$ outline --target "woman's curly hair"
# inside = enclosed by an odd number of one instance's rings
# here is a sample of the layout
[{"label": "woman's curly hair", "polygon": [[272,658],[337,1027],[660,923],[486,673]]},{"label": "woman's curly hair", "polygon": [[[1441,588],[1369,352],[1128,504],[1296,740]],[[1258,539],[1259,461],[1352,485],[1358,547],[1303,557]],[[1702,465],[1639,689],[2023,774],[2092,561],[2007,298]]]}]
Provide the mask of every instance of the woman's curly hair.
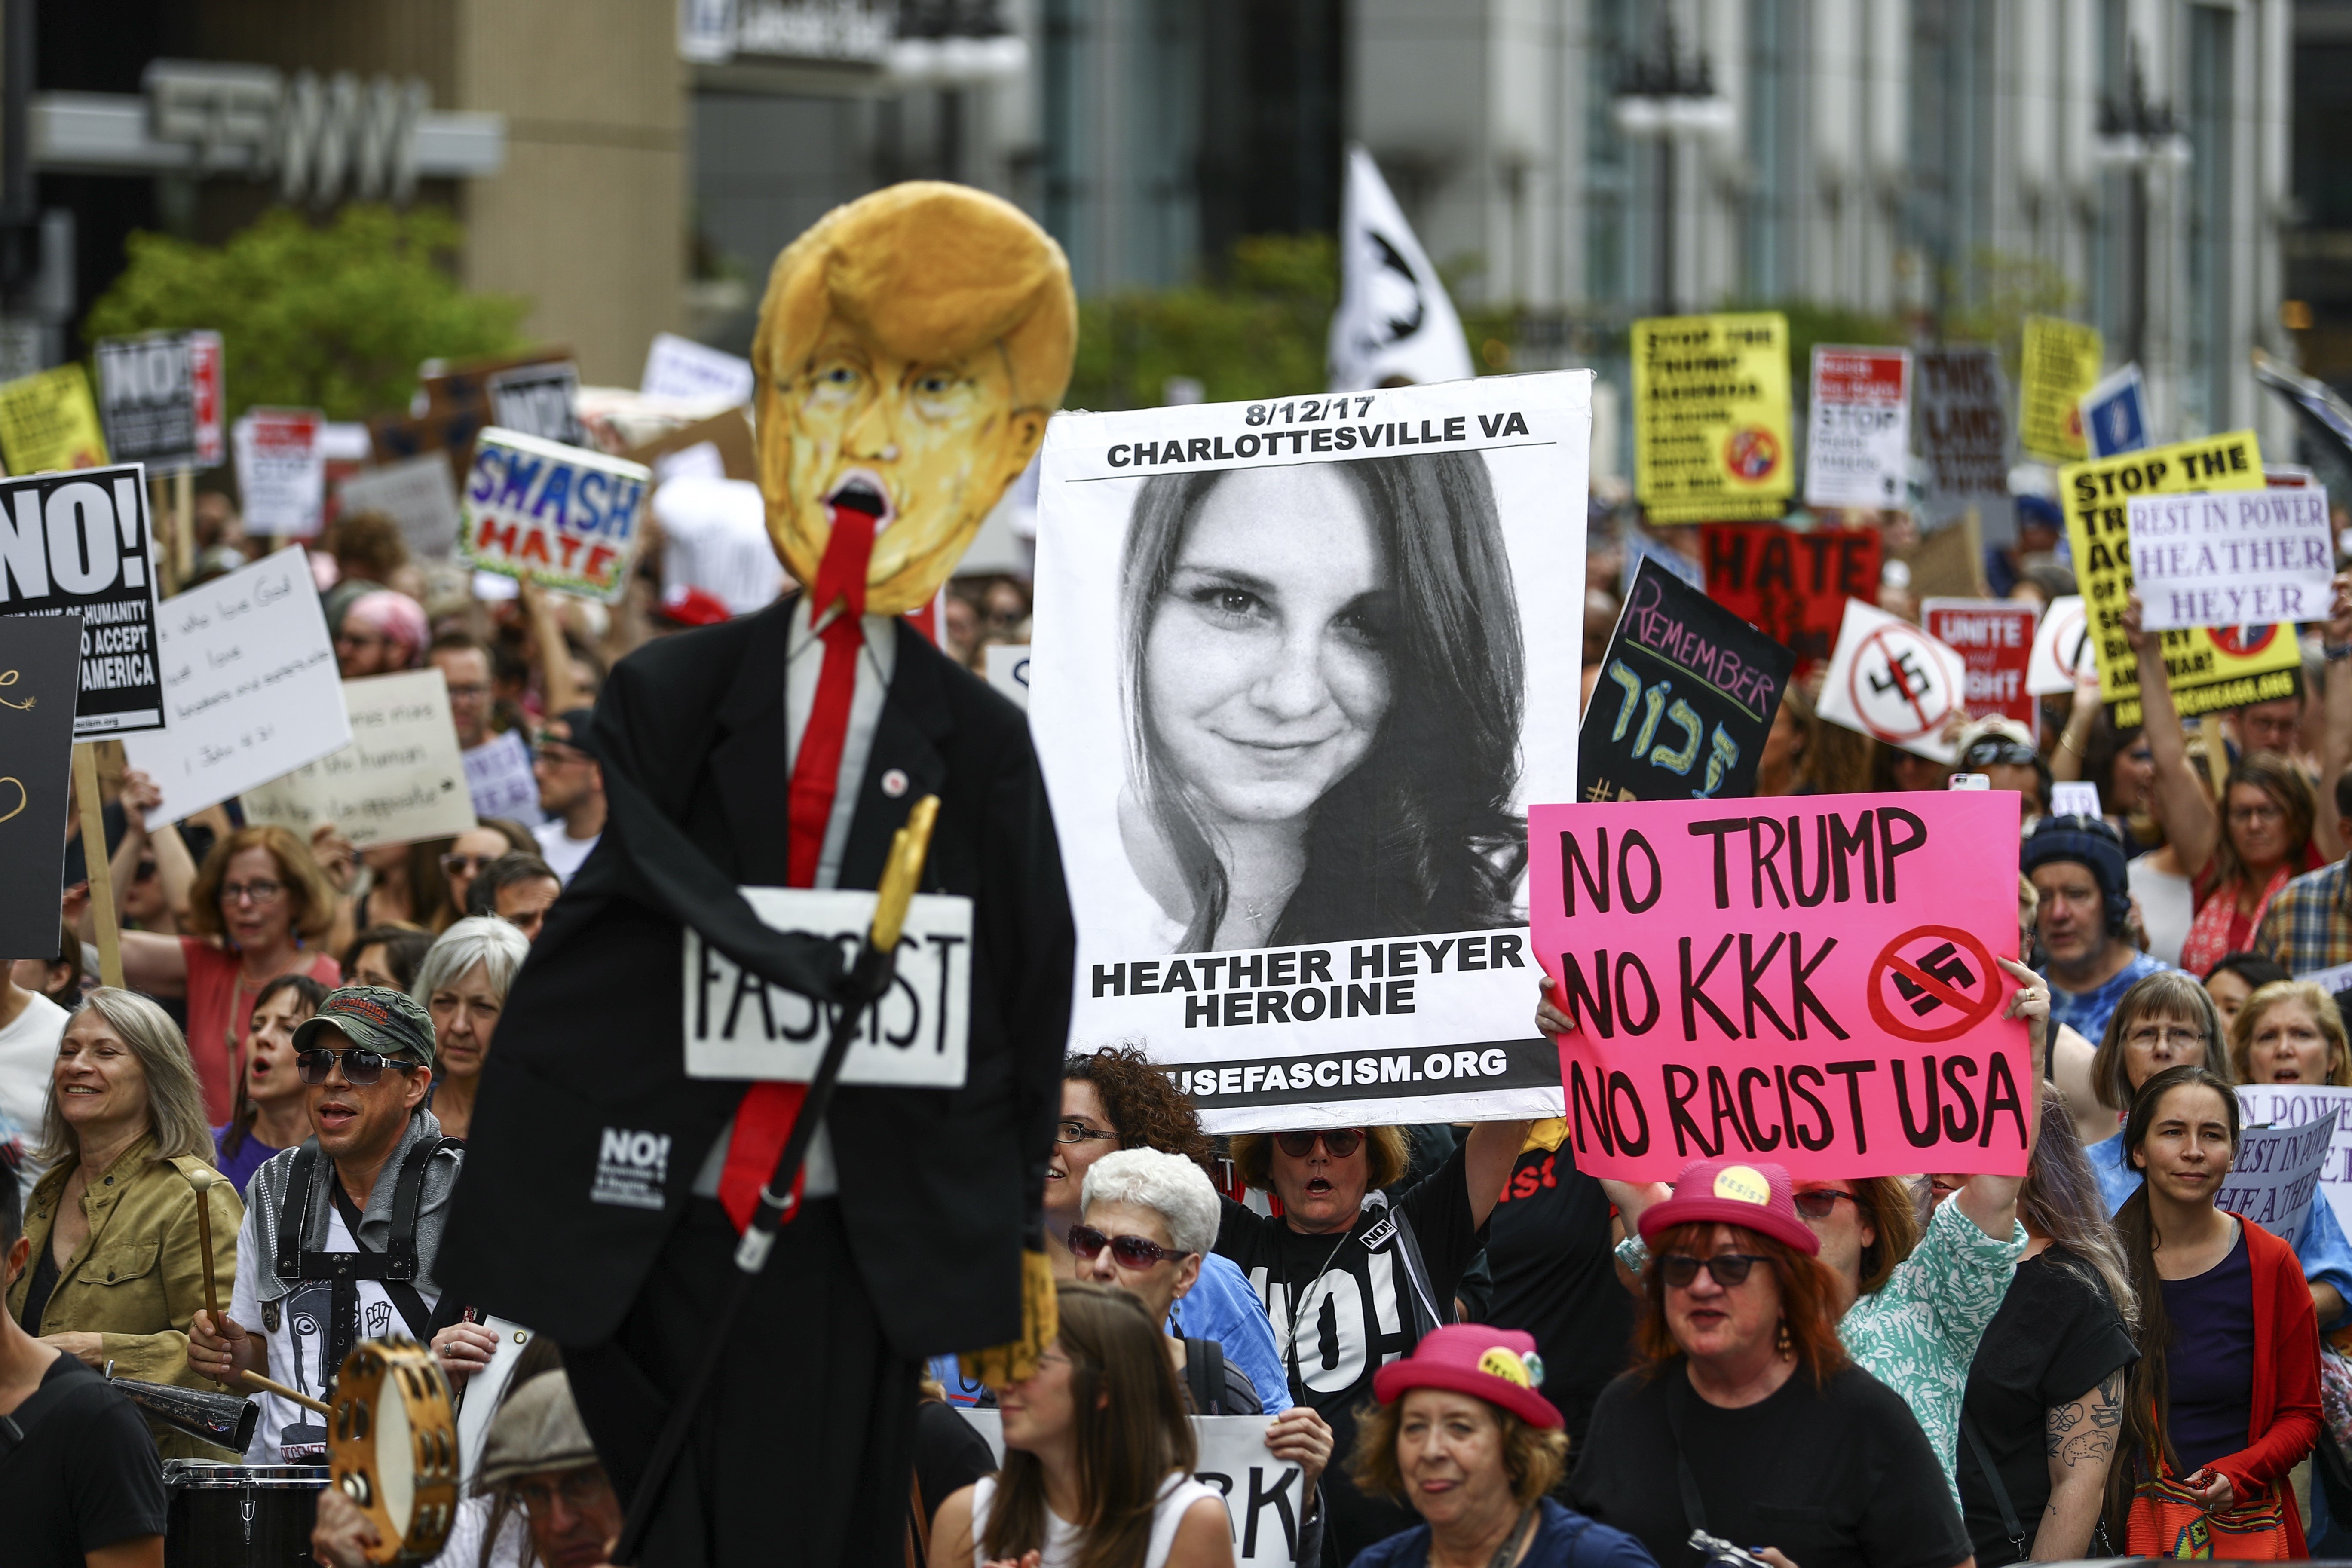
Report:
[{"label": "woman's curly hair", "polygon": [[1064,1079],[1092,1084],[1124,1149],[1149,1148],[1190,1158],[1206,1172],[1211,1171],[1214,1150],[1191,1101],[1139,1047],[1132,1044],[1101,1047],[1091,1052],[1071,1054],[1066,1060]]}]

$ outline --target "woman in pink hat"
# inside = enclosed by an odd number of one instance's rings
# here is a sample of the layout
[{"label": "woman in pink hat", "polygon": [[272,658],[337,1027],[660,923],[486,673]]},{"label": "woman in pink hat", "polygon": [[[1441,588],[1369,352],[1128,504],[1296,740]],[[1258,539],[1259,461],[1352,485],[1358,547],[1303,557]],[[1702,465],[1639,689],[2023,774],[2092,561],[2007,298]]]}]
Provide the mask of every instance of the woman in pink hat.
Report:
[{"label": "woman in pink hat", "polygon": [[1525,1332],[1465,1323],[1439,1328],[1423,1337],[1411,1356],[1381,1366],[1373,1384],[1381,1408],[1360,1426],[1351,1467],[1360,1488],[1413,1508],[1425,1522],[1370,1546],[1353,1558],[1353,1568],[1653,1568],[1653,1557],[1632,1536],[1569,1510],[1546,1495],[1564,1472],[1568,1447],[1560,1414],[1538,1391],[1544,1373],[1533,1336]]},{"label": "woman in pink hat", "polygon": [[1654,1258],[1643,1276],[1644,1311],[1636,1334],[1637,1364],[1600,1395],[1570,1493],[1579,1509],[1636,1537],[1664,1568],[1691,1568],[1712,1556],[1694,1544],[1696,1531],[1743,1548],[1780,1568],[1950,1568],[1973,1563],[1972,1549],[1936,1452],[1906,1401],[1854,1363],[1839,1338],[1840,1278],[1821,1259],[1822,1240],[1796,1210],[1789,1172],[1776,1163],[1736,1158],[1696,1161],[1683,1168],[1672,1198],[1643,1210],[1639,1227]]}]

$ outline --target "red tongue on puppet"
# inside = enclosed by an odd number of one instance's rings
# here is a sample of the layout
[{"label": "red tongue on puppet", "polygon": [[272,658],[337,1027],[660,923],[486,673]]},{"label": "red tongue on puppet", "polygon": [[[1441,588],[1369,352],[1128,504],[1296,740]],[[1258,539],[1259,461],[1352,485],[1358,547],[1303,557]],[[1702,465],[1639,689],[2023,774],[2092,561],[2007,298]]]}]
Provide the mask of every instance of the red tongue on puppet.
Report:
[{"label": "red tongue on puppet", "polygon": [[865,614],[868,568],[878,517],[873,499],[862,490],[854,490],[827,504],[832,521],[831,533],[812,589],[812,618],[824,613],[837,596],[845,600],[851,616]]}]

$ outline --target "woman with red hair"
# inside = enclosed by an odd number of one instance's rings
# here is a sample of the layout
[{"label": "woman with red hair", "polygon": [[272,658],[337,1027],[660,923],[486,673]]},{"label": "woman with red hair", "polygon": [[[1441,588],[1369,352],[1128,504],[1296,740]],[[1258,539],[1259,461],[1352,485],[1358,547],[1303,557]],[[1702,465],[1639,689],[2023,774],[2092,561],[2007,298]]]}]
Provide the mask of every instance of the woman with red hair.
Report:
[{"label": "woman with red hair", "polygon": [[1796,1211],[1788,1171],[1770,1163],[1727,1159],[1693,1162],[1682,1171],[1673,1197],[1643,1212],[1639,1227],[1654,1260],[1643,1275],[1645,1306],[1635,1341],[1639,1363],[1601,1394],[1570,1489],[1575,1508],[1638,1539],[1667,1568],[1693,1563],[1695,1531],[1755,1549],[1779,1568],[1953,1568],[1974,1559],[1935,1449],[1901,1398],[1853,1363],[1838,1339],[1839,1279],[1820,1258],[1821,1241]]}]

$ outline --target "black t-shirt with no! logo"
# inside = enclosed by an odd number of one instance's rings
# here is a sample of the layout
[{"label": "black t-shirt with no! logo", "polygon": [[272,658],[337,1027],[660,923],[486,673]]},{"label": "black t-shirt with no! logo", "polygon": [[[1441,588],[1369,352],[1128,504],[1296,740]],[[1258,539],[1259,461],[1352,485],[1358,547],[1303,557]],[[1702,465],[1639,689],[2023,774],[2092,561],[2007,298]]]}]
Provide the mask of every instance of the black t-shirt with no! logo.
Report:
[{"label": "black t-shirt with no! logo", "polygon": [[[1356,1409],[1373,1401],[1372,1379],[1380,1365],[1411,1352],[1418,1339],[1415,1289],[1397,1240],[1396,1215],[1375,1202],[1344,1237],[1297,1234],[1285,1222],[1227,1200],[1216,1250],[1241,1267],[1267,1311],[1295,1400],[1317,1410],[1334,1429],[1334,1459],[1323,1480],[1331,1512],[1326,1558],[1345,1563],[1365,1546],[1418,1522],[1417,1515],[1356,1492],[1345,1478],[1344,1458],[1353,1450]],[[1465,1178],[1466,1142],[1434,1173],[1400,1196],[1393,1206],[1411,1225],[1427,1272],[1433,1307],[1450,1316],[1454,1286],[1482,1243],[1472,1215]]]}]

